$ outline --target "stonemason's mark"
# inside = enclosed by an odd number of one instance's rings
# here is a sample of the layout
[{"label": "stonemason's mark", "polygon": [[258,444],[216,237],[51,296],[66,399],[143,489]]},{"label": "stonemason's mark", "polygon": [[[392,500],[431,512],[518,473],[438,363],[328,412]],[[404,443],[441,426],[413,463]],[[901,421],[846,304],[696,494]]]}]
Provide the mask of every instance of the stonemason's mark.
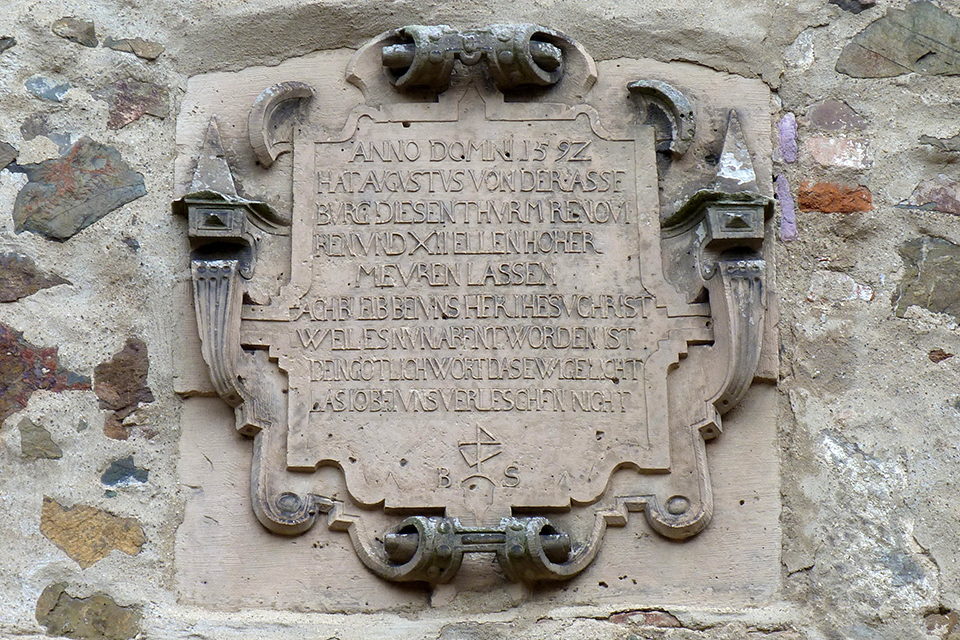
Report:
[{"label": "stonemason's mark", "polygon": [[960,215],[960,184],[942,173],[934,178],[920,182],[909,197],[897,204],[898,208],[925,210]]},{"label": "stonemason's mark", "polygon": [[38,390],[45,390],[57,392],[68,390],[90,390],[90,379],[65,369],[60,365],[56,347],[42,348],[31,344],[23,339],[23,334],[0,322],[0,421],[25,408],[31,395]]},{"label": "stonemason's mark", "polygon": [[16,198],[13,215],[17,233],[27,230],[55,240],[66,240],[121,206],[146,194],[143,176],[133,170],[125,163],[116,149],[98,143],[84,135],[62,157],[22,167],[29,179]]},{"label": "stonemason's mark", "polygon": [[106,557],[115,549],[132,556],[139,553],[146,540],[142,527],[136,518],[121,517],[93,507],[84,505],[64,507],[48,496],[43,496],[40,529],[41,533],[85,569]]},{"label": "stonemason's mark", "polygon": [[97,46],[98,42],[95,31],[95,25],[93,21],[80,19],[70,16],[59,19],[53,23],[51,28],[54,34],[71,41],[92,48]]},{"label": "stonemason's mark", "polygon": [[164,51],[164,47],[158,43],[140,38],[131,38],[115,39],[108,36],[103,40],[103,46],[118,51],[133,54],[140,58],[148,60],[154,60]]},{"label": "stonemason's mark", "polygon": [[904,317],[909,306],[917,305],[936,313],[946,313],[960,320],[960,246],[941,238],[921,237],[906,242],[899,247],[898,251],[904,261],[904,275],[893,297],[893,307],[897,316]]},{"label": "stonemason's mark", "polygon": [[105,435],[114,439],[125,440],[130,436],[130,430],[123,425],[123,420],[133,413],[141,403],[153,402],[154,398],[147,382],[149,363],[147,346],[141,339],[133,337],[127,340],[122,350],[112,356],[110,360],[97,365],[94,372],[94,389],[99,401],[100,408],[114,411],[105,421],[104,428]]},{"label": "stonemason's mark", "polygon": [[843,48],[836,65],[836,71],[857,78],[876,78],[891,77],[913,72],[930,75],[960,75],[960,55],[955,44],[960,38],[960,20],[930,2],[917,2],[908,5],[903,9],[889,9],[885,16],[873,22],[857,35]]},{"label": "stonemason's mark", "polygon": [[106,100],[110,106],[109,115],[107,125],[109,129],[119,129],[137,120],[145,114],[163,118],[169,115],[169,98],[167,90],[153,83],[142,82],[129,78],[109,85],[94,95],[99,99]]},{"label": "stonemason's mark", "polygon": [[12,302],[31,295],[40,290],[64,284],[72,284],[67,280],[54,274],[49,274],[40,270],[29,256],[11,252],[2,252],[0,256],[0,303]]},{"label": "stonemason's mark", "polygon": [[47,629],[47,635],[85,640],[129,640],[139,634],[142,614],[138,606],[119,606],[110,595],[97,593],[85,598],[75,597],[66,592],[66,583],[56,583],[45,588],[38,600],[35,611],[36,621]]},{"label": "stonemason's mark", "polygon": [[18,425],[21,441],[21,454],[28,459],[62,459],[62,450],[53,440],[48,430],[25,417]]}]

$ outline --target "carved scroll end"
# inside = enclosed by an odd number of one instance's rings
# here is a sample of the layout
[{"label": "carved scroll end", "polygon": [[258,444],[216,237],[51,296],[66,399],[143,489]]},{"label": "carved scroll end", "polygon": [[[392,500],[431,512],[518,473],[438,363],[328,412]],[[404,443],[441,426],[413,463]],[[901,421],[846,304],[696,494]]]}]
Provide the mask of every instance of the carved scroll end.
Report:
[{"label": "carved scroll end", "polygon": [[259,495],[255,493],[253,497],[253,507],[255,514],[262,525],[272,532],[290,536],[301,535],[312,527],[316,522],[320,510],[314,500],[314,496],[308,494],[304,496],[290,492],[284,492],[274,496]]},{"label": "carved scroll end", "polygon": [[696,121],[692,104],[684,94],[669,84],[658,80],[646,79],[630,83],[627,88],[631,94],[639,99],[645,110],[644,121],[655,126],[657,131],[656,148],[658,152],[669,152],[676,158],[682,157],[690,147],[696,133]]},{"label": "carved scroll end", "polygon": [[279,156],[292,151],[293,133],[293,125],[298,111],[304,102],[309,101],[314,95],[313,89],[305,83],[289,81],[273,85],[261,92],[254,102],[248,117],[248,134],[250,143],[260,165],[266,168],[270,168]]},{"label": "carved scroll end", "polygon": [[706,494],[698,502],[685,495],[673,495],[662,504],[652,498],[646,503],[645,514],[648,523],[656,532],[665,537],[676,540],[682,540],[693,536],[701,532],[711,521],[713,513],[713,501],[710,486],[705,485]]},{"label": "carved scroll end", "polygon": [[263,526],[275,533],[292,536],[302,534],[313,526],[321,513],[329,511],[332,505],[331,501],[309,494],[303,495],[288,491],[276,491],[271,486],[267,470],[263,464],[265,433],[259,433],[254,440],[254,449],[251,470],[251,497],[255,514]]}]

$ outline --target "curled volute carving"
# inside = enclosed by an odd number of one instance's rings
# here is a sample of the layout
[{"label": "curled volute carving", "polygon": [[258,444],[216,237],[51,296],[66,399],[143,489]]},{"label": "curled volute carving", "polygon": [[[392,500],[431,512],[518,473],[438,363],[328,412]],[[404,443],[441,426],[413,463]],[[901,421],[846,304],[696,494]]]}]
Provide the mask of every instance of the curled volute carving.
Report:
[{"label": "curled volute carving", "polygon": [[642,117],[645,123],[653,125],[657,132],[657,152],[671,152],[676,157],[682,157],[689,149],[696,133],[696,122],[692,105],[683,93],[666,82],[655,80],[640,80],[627,85],[631,95],[638,97],[643,104],[644,110]]},{"label": "curled volute carving", "polygon": [[301,103],[313,97],[313,90],[306,84],[299,82],[283,82],[269,87],[259,94],[252,107],[248,119],[248,132],[249,140],[259,163],[268,169],[280,155],[292,151],[293,131],[293,118]]}]

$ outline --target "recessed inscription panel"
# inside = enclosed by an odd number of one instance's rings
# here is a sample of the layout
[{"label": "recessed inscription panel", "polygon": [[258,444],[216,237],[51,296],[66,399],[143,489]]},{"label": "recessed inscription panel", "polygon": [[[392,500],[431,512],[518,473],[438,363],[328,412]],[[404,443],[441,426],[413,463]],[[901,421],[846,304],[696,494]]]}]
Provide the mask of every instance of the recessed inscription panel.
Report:
[{"label": "recessed inscription panel", "polygon": [[[310,269],[290,314],[293,321],[282,364],[291,374],[291,405],[288,463],[299,468],[333,463],[344,469],[350,491],[359,500],[395,508],[445,507],[470,490],[505,505],[561,507],[596,500],[616,466],[657,467],[658,447],[647,430],[648,382],[644,365],[661,337],[649,329],[657,304],[639,277],[637,180],[655,183],[655,175],[638,175],[635,142],[598,136],[587,113],[567,122],[489,120],[483,117],[483,103],[475,92],[461,103],[461,119],[448,122],[378,122],[363,116],[349,140],[313,143],[296,196],[295,238],[310,238]],[[581,465],[569,465],[570,450],[583,452]]]}]

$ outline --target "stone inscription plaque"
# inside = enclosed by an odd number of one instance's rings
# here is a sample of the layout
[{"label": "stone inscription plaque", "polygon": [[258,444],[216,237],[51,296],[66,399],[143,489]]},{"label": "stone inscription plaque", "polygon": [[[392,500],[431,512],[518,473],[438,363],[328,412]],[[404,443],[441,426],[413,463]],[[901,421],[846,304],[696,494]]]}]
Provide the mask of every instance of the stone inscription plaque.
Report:
[{"label": "stone inscription plaque", "polygon": [[[293,236],[309,259],[292,277],[290,318],[285,341],[274,347],[290,379],[288,465],[303,469],[334,463],[344,469],[352,495],[367,505],[384,501],[387,508],[444,508],[476,493],[508,515],[510,506],[564,507],[571,501],[595,502],[613,469],[627,462],[640,468],[666,468],[669,454],[647,407],[663,407],[665,370],[646,377],[645,362],[658,349],[654,299],[642,286],[638,267],[638,180],[655,186],[655,172],[637,170],[635,141],[605,139],[591,127],[589,113],[563,123],[486,120],[479,95],[473,90],[461,99],[459,119],[449,122],[377,122],[363,116],[347,141],[305,144],[295,202]],[[580,464],[568,466],[567,448],[585,453]]]},{"label": "stone inscription plaque", "polygon": [[[598,553],[607,527],[624,525],[630,511],[643,511],[652,529],[672,539],[693,536],[709,523],[714,508],[703,443],[721,433],[720,417],[747,393],[759,360],[764,322],[762,242],[770,201],[760,190],[736,111],[728,116],[717,173],[665,215],[661,182],[695,137],[696,121],[686,95],[664,82],[638,80],[590,104],[579,97],[596,81],[596,68],[583,49],[563,35],[533,25],[502,25],[462,33],[442,27],[411,27],[385,34],[357,53],[346,75],[366,96],[339,124],[302,105],[315,93],[305,82],[270,86],[255,102],[248,123],[251,148],[264,168],[289,158],[290,209],[237,195],[216,121],[211,122],[191,190],[175,207],[189,217],[197,321],[214,388],[237,412],[237,429],[255,439],[251,497],[260,522],[277,533],[300,534],[323,516],[332,530],[349,532],[357,554],[369,569],[390,580],[450,581],[467,552],[493,553],[510,579],[530,581],[569,578],[584,570]],[[280,286],[266,296],[258,282],[259,263],[273,259],[266,269]],[[603,106],[613,98],[647,112],[629,118],[621,104],[605,120]],[[330,483],[326,469],[335,469],[343,482]]]}]

